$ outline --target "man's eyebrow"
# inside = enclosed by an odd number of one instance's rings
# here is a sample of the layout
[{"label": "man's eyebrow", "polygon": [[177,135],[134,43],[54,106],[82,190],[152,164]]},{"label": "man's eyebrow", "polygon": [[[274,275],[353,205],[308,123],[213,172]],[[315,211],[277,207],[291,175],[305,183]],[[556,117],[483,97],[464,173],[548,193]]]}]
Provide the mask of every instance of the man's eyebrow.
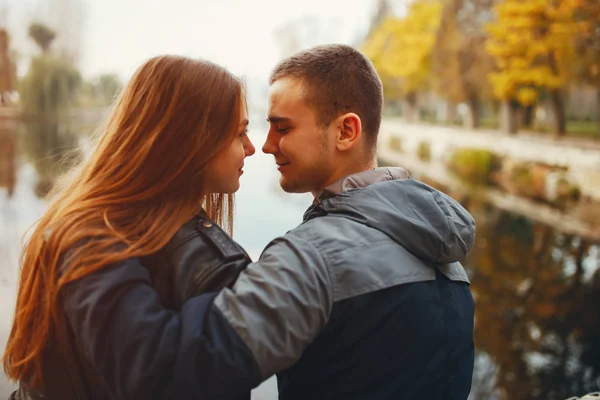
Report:
[{"label": "man's eyebrow", "polygon": [[290,118],[273,116],[270,116],[266,118],[267,122],[273,123],[275,124],[285,122],[289,122],[291,121]]}]

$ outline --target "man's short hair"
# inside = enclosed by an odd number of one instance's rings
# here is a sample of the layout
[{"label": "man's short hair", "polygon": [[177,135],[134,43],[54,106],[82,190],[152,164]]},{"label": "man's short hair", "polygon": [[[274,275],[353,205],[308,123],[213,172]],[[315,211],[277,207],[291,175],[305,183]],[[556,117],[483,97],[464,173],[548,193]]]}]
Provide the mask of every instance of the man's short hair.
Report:
[{"label": "man's short hair", "polygon": [[300,79],[305,87],[305,99],[310,106],[315,108],[318,125],[325,126],[330,124],[333,119],[347,112],[355,112],[360,118],[367,143],[375,148],[382,117],[383,99],[382,83],[370,60],[359,51],[347,45],[334,44],[318,46],[297,53],[283,60],[274,68],[269,80],[269,85],[280,79],[289,78]]}]

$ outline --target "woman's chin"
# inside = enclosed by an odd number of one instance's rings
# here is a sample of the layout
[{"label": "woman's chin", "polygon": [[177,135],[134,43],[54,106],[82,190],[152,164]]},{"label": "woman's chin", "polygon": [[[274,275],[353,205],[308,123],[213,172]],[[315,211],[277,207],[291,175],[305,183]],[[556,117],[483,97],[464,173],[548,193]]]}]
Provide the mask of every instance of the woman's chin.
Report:
[{"label": "woman's chin", "polygon": [[228,189],[231,189],[226,192],[228,194],[233,194],[237,192],[239,190],[240,186],[240,182],[238,180],[238,182],[230,188]]},{"label": "woman's chin", "polygon": [[218,189],[217,190],[213,190],[212,193],[225,194],[233,194],[238,191],[240,187],[240,183],[239,180],[234,183],[229,184],[225,184],[219,185]]}]

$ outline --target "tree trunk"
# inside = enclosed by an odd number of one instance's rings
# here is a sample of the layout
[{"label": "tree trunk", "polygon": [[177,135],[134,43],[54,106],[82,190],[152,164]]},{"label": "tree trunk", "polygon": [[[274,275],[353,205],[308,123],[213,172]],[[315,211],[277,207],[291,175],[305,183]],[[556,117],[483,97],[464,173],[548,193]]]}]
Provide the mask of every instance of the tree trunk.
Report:
[{"label": "tree trunk", "polygon": [[518,120],[517,118],[518,114],[516,108],[511,101],[504,101],[501,106],[500,114],[500,126],[502,131],[506,133],[512,134],[516,134],[518,131]]},{"label": "tree trunk", "polygon": [[443,124],[452,126],[455,123],[457,114],[456,109],[456,104],[449,100],[445,100],[439,102],[436,107],[436,114],[435,112],[436,121]]},{"label": "tree trunk", "polygon": [[414,92],[406,94],[404,104],[405,108],[404,113],[405,118],[408,123],[414,123],[419,121],[419,116],[418,101],[417,94]]},{"label": "tree trunk", "polygon": [[522,126],[525,128],[532,128],[533,126],[534,119],[535,115],[536,107],[535,105],[529,105],[524,107],[523,106],[522,117]]},{"label": "tree trunk", "polygon": [[457,119],[457,114],[456,105],[454,102],[448,101],[446,103],[446,114],[445,123],[448,125],[454,125]]},{"label": "tree trunk", "polygon": [[472,93],[467,100],[468,111],[465,120],[465,127],[469,129],[475,129],[479,127],[480,119],[479,115],[480,113],[480,103],[479,98],[476,93]]},{"label": "tree trunk", "polygon": [[566,132],[566,118],[564,106],[564,103],[560,89],[554,89],[550,91],[550,95],[552,107],[555,119],[555,132],[556,136],[564,136]]},{"label": "tree trunk", "polygon": [[[555,121],[555,132],[556,136],[563,136],[566,132],[566,116],[563,98],[562,99],[561,87],[556,89],[550,89],[550,98],[553,110]],[[559,71],[555,57],[554,52],[550,51],[548,55],[548,64],[552,72],[555,76],[560,77]]]},{"label": "tree trunk", "polygon": [[597,130],[597,137],[600,138],[600,88],[599,86],[596,90],[597,98],[597,102],[596,106],[597,110],[596,120]]}]

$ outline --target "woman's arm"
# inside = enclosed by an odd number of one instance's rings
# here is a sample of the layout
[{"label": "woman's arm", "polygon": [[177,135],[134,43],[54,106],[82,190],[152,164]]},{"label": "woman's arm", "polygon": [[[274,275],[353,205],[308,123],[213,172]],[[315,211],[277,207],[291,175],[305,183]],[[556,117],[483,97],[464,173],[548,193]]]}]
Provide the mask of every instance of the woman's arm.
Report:
[{"label": "woman's arm", "polygon": [[[67,285],[62,294],[63,302],[67,317],[86,358],[105,381],[107,387],[113,391],[114,398],[125,399],[176,398],[175,394],[184,387],[195,392],[177,394],[206,399],[219,398],[218,394],[211,391],[211,385],[204,383],[216,379],[228,381],[229,395],[241,395],[261,382],[252,354],[242,345],[229,342],[243,343],[235,339],[238,335],[224,324],[211,306],[216,293],[192,299],[185,303],[179,314],[161,307],[156,291],[151,286],[148,271],[135,259],[129,259],[121,264],[104,269]],[[181,387],[174,373],[176,365],[185,365],[193,368],[196,379],[192,389],[188,382]],[[233,371],[242,365],[246,366],[240,374],[231,373],[227,376],[212,377],[211,370],[222,370]],[[233,363],[237,368],[227,367],[218,363]],[[214,337],[207,337],[205,332],[209,332]]]}]

